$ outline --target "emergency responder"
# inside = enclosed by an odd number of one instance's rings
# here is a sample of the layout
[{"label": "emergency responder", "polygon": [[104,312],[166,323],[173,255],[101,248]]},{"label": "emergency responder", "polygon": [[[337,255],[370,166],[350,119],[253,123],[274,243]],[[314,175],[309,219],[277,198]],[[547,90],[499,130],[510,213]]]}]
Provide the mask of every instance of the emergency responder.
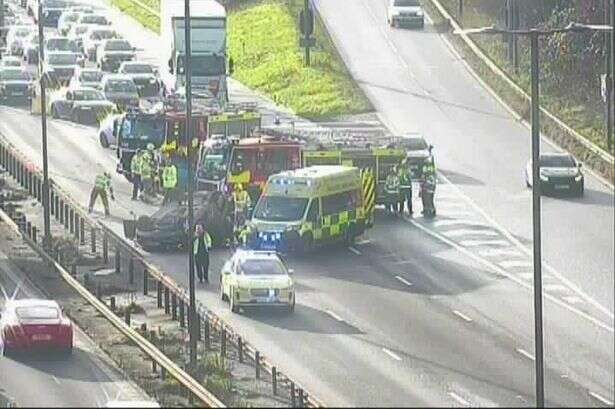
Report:
[{"label": "emergency responder", "polygon": [[421,176],[423,177],[426,175],[431,174],[435,175],[436,170],[434,162],[433,157],[430,157],[428,160],[424,161],[424,162],[421,169]]},{"label": "emergency responder", "polygon": [[428,169],[424,169],[421,182],[421,196],[423,207],[422,213],[426,216],[435,216],[436,212],[435,207],[434,200],[436,185],[436,176],[432,166],[427,168]]},{"label": "emergency responder", "polygon": [[245,223],[247,216],[248,209],[251,204],[251,200],[248,192],[244,189],[242,184],[238,183],[235,187],[232,197],[233,197],[234,211],[234,232],[236,236],[238,235]]},{"label": "emergency responder", "polygon": [[392,167],[387,176],[385,182],[385,193],[387,197],[387,207],[388,211],[394,214],[399,213],[400,189],[400,183],[397,168],[397,166]]},{"label": "emergency responder", "polygon": [[164,191],[163,205],[169,203],[173,198],[177,184],[177,168],[172,162],[168,161],[162,164],[162,184]]},{"label": "emergency responder", "polygon": [[96,200],[100,195],[105,211],[105,216],[110,216],[108,200],[107,193],[108,191],[111,199],[111,200],[115,200],[111,183],[111,175],[107,172],[102,173],[97,176],[96,177],[94,186],[91,192],[89,205],[88,210],[89,213],[92,213]]},{"label": "emergency responder", "polygon": [[137,200],[138,195],[142,188],[141,185],[141,150],[137,149],[131,160],[130,166],[131,170],[133,188],[132,193],[132,200]]},{"label": "emergency responder", "polygon": [[401,207],[400,211],[402,214],[405,210],[406,204],[407,203],[408,214],[411,215],[413,214],[412,200],[412,188],[411,171],[408,164],[406,160],[403,160],[399,169],[399,174],[398,172],[400,186],[401,202]]},{"label": "emergency responder", "polygon": [[241,230],[239,234],[239,245],[245,248],[251,248],[252,243],[254,235],[254,229],[251,223],[246,223]]},{"label": "emergency responder", "polygon": [[209,255],[209,251],[212,245],[211,237],[201,224],[197,224],[195,227],[195,236],[193,243],[193,251],[196,270],[200,283],[207,282],[208,284]]},{"label": "emergency responder", "polygon": [[154,160],[154,145],[150,143],[147,146],[147,150],[142,153],[140,163],[140,168],[142,188],[144,194],[153,194],[153,182]]}]

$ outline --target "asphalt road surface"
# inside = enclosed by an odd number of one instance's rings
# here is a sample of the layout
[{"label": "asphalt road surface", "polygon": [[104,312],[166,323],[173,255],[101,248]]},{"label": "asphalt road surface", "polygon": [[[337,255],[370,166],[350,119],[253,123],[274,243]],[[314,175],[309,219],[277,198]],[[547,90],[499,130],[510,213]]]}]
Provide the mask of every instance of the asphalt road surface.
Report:
[{"label": "asphalt road surface", "polygon": [[[128,400],[143,399],[143,393],[124,379],[117,369],[111,366],[109,358],[104,356],[101,350],[79,329],[75,327],[75,346],[72,354],[69,358],[41,353],[12,355],[8,357],[0,357],[0,387],[9,396],[14,399],[18,407],[101,407],[111,400]],[[16,298],[45,298],[7,258],[0,250],[0,285],[10,297],[18,286]],[[0,309],[5,301],[0,291]]]},{"label": "asphalt road surface", "polygon": [[[409,96],[408,79],[390,104],[393,113],[382,115],[415,118],[424,110],[420,127],[402,129],[423,131],[437,147],[437,161],[443,177],[438,191],[439,215],[435,221],[393,219],[379,214],[377,226],[353,248],[337,248],[301,259],[290,259],[297,284],[297,308],[294,315],[263,311],[232,314],[218,298],[217,273],[228,252],[214,252],[210,286],[198,288],[198,297],[273,361],[329,405],[381,405],[530,406],[534,403],[532,298],[527,273],[526,235],[511,228],[528,221],[529,193],[523,189],[522,170],[528,153],[523,150],[524,130],[496,105],[461,67],[447,65],[447,78],[437,78],[453,89],[440,88],[453,103],[464,94],[456,87],[468,86],[467,98],[479,93],[478,101],[470,99],[460,107],[428,108],[436,102]],[[578,283],[557,268],[545,277],[545,335],[547,403],[560,406],[600,406],[613,401],[613,331],[612,308],[590,288],[582,287],[596,303],[579,293]],[[85,206],[96,173],[103,169],[115,169],[113,152],[99,147],[95,129],[52,120],[49,124],[50,174]],[[40,119],[18,109],[0,108],[0,131],[40,167]],[[121,232],[121,218],[153,211],[153,207],[130,201],[130,185],[119,177],[114,179],[117,199],[112,205],[113,216],[104,222]],[[594,229],[609,244],[602,231],[612,225],[612,208],[573,200],[545,200],[545,210],[557,210],[575,206],[598,212],[605,221]],[[185,254],[161,253],[146,256],[184,285],[187,281]],[[134,24],[123,33],[150,56],[156,55],[152,35]],[[385,50],[378,46],[365,62],[381,66],[378,78],[390,81],[382,69],[404,72],[393,59],[377,60]],[[467,115],[466,126],[474,126],[469,140],[462,128],[448,138],[444,128],[455,129],[457,123],[434,116],[448,110],[447,119]],[[422,38],[433,46],[430,52],[450,56],[437,36],[427,28]],[[348,0],[349,9],[343,13],[349,20],[362,17],[354,8],[366,3]],[[588,177],[587,202],[593,199],[591,188],[602,193],[599,183]],[[599,257],[586,256],[579,248],[576,262],[600,263]],[[511,207],[510,218],[518,217],[513,225],[501,218],[500,207]],[[608,271],[592,274],[604,284],[600,291],[608,292]],[[513,167],[508,159],[517,153],[519,165],[513,177],[506,174]],[[367,93],[371,98],[385,92],[392,84]],[[595,240],[586,245],[588,253],[603,245]],[[449,85],[448,71],[459,80],[461,84]],[[612,246],[599,254],[612,260]],[[486,135],[481,123],[487,118],[485,128],[493,127],[493,134]],[[497,161],[495,168],[482,168],[487,161]],[[490,155],[480,154],[481,149],[494,150]],[[519,197],[511,204],[511,190]],[[575,223],[569,215],[561,223]],[[481,113],[481,104],[488,105],[487,113]],[[545,216],[545,234],[551,232]],[[476,139],[477,147],[468,147]]]}]

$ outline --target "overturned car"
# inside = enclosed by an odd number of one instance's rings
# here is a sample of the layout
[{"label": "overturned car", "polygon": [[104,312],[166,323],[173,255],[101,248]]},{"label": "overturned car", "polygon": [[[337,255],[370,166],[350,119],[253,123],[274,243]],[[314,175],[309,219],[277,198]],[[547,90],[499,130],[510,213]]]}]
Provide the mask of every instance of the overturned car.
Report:
[{"label": "overturned car", "polygon": [[[186,247],[188,237],[188,205],[175,202],[163,206],[151,216],[142,216],[137,219],[135,238],[138,244],[146,251],[176,249]],[[233,204],[229,201],[219,192],[195,192],[194,197],[194,224],[202,224],[210,235],[214,246],[220,246],[232,237],[233,211]]]}]

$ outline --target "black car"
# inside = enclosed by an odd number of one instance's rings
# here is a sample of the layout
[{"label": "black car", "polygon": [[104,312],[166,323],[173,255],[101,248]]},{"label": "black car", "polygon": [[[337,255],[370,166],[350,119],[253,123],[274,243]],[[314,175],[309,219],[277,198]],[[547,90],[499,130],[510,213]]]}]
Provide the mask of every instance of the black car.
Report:
[{"label": "black car", "polygon": [[[570,193],[579,196],[583,196],[584,192],[584,176],[581,170],[581,164],[576,161],[572,155],[565,153],[547,153],[539,155],[540,166],[539,170],[541,191],[545,193]],[[531,159],[526,165],[525,174],[526,185],[530,188],[533,184],[532,165]]]},{"label": "black car", "polygon": [[84,88],[68,89],[63,96],[51,102],[50,109],[52,116],[57,119],[58,118],[68,119],[74,122],[91,124],[96,123],[103,118],[115,108],[115,104],[105,99],[104,95],[101,91],[91,88]]},{"label": "black car", "polygon": [[137,87],[140,97],[144,98],[149,97],[154,97],[158,95],[161,86],[155,69],[152,64],[135,61],[127,61],[122,63],[117,73],[130,77],[134,82]]},{"label": "black car", "polygon": [[33,80],[29,73],[23,69],[17,68],[5,68],[0,70],[0,101],[5,102],[26,102],[31,101]]},{"label": "black car", "polygon": [[123,109],[129,106],[139,106],[139,96],[137,88],[133,81],[128,77],[122,75],[112,74],[108,74],[103,77],[101,84],[101,89],[107,99],[117,104],[118,108]]}]

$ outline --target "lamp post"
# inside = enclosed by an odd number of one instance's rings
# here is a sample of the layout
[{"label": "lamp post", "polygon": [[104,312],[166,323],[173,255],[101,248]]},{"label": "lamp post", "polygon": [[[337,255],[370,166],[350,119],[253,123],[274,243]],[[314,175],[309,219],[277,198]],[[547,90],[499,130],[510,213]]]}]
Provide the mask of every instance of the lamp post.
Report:
[{"label": "lamp post", "polygon": [[188,213],[188,221],[189,255],[188,259],[189,265],[189,333],[190,367],[191,371],[196,370],[197,343],[198,335],[196,331],[198,327],[196,323],[195,275],[194,256],[192,245],[194,238],[193,184],[192,153],[192,100],[191,77],[191,33],[190,0],[184,0],[185,12],[185,62],[184,66],[185,78],[186,110],[186,122],[185,131],[187,142],[187,155],[188,169],[187,173]]},{"label": "lamp post", "polygon": [[51,237],[50,226],[49,191],[48,164],[47,139],[46,84],[45,76],[43,72],[44,54],[44,39],[43,16],[43,7],[42,2],[39,2],[38,9],[38,19],[37,19],[39,39],[39,56],[38,61],[41,104],[41,118],[42,140],[43,168],[42,203],[43,207],[44,229],[44,234],[43,245],[46,246],[50,244]]},{"label": "lamp post", "polygon": [[531,81],[531,132],[532,166],[532,215],[533,237],[534,309],[535,346],[536,407],[544,408],[544,368],[543,335],[542,286],[541,222],[540,173],[539,159],[540,155],[540,121],[539,82],[540,77],[539,64],[539,41],[540,37],[566,32],[605,31],[613,30],[611,26],[570,23],[568,27],[548,30],[531,29],[527,30],[508,30],[498,29],[493,26],[458,31],[454,34],[492,34],[524,35],[530,37]]}]

